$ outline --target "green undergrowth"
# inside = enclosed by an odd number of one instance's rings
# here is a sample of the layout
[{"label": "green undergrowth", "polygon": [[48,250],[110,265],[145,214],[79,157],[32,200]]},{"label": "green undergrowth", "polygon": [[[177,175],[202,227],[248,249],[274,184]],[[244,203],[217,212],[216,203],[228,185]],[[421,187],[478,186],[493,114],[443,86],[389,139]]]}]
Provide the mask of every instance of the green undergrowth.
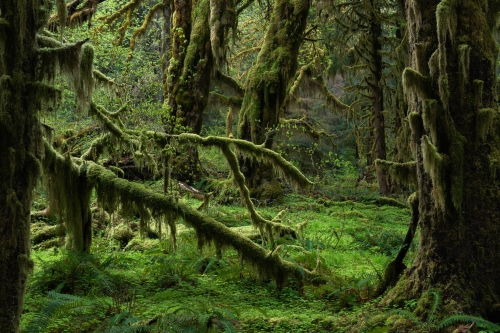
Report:
[{"label": "green undergrowth", "polygon": [[[264,218],[271,219],[285,209],[281,222],[298,230],[299,239],[284,237],[278,240],[280,255],[285,259],[312,270],[320,263],[321,277],[309,282],[300,290],[292,279],[278,292],[273,281],[259,279],[252,269],[242,264],[236,251],[227,248],[219,259],[212,247],[205,247],[201,253],[197,248],[194,232],[184,227],[179,228],[177,251],[173,251],[169,238],[140,240],[136,237],[125,247],[112,238],[103,236],[94,239],[91,255],[80,255],[57,248],[32,251],[36,269],[30,279],[22,321],[22,332],[200,332],[204,331],[241,332],[355,332],[362,327],[359,318],[369,308],[380,312],[372,298],[372,291],[386,264],[394,257],[402,243],[410,217],[409,209],[385,205],[378,205],[374,202],[334,201],[326,197],[318,198],[291,193],[286,196],[285,204],[278,206],[255,205]],[[263,247],[261,236],[250,227],[251,221],[245,208],[236,201],[231,205],[211,204],[206,212],[215,219],[247,235]],[[187,196],[180,198],[195,207],[201,203]]]}]

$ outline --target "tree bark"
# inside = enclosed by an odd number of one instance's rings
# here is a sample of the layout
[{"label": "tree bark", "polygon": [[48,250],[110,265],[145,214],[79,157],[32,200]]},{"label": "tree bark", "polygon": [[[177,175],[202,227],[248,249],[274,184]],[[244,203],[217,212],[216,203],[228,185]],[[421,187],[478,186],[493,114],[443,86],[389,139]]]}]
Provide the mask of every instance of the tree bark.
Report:
[{"label": "tree bark", "polygon": [[30,256],[30,208],[33,190],[40,172],[40,158],[44,148],[41,142],[41,125],[38,118],[37,101],[30,86],[35,81],[36,67],[35,33],[40,27],[39,21],[48,18],[41,10],[40,1],[33,0],[20,7],[17,0],[1,0],[0,5],[0,155],[0,233],[0,332],[13,333],[18,331],[20,315],[22,308],[27,277],[33,266]]},{"label": "tree bark", "polygon": [[[194,3],[190,0],[175,0],[173,5],[172,56],[169,62],[167,75],[165,83],[167,113],[166,118],[166,131],[170,134],[178,134],[184,132],[191,132],[197,134],[201,133],[203,112],[208,102],[210,84],[213,73],[214,62],[210,42],[209,16],[210,12],[210,0],[201,0],[195,4],[198,10],[194,11]],[[201,172],[197,149],[193,146],[187,145],[182,148],[182,153],[176,153],[169,163],[170,169],[174,171],[180,180],[189,181],[198,178]]]},{"label": "tree bark", "polygon": [[[381,84],[383,72],[382,56],[380,54],[382,47],[380,40],[382,36],[382,27],[380,22],[372,13],[370,23],[370,29],[369,33],[371,46],[370,55],[372,60],[369,66],[371,73],[371,82],[369,84],[373,98],[373,107],[372,111],[374,131],[374,148],[372,152],[374,160],[379,159],[385,160],[387,157],[385,139],[385,128],[383,110],[384,112],[384,94]],[[390,192],[386,171],[380,168],[376,168],[376,174],[379,186],[379,193],[387,196]],[[372,7],[375,8],[372,0]]]},{"label": "tree bark", "polygon": [[395,297],[418,298],[423,292],[431,288],[439,289],[446,304],[443,310],[452,313],[463,311],[488,317],[492,321],[500,321],[500,285],[497,280],[500,275],[500,187],[498,174],[500,146],[496,83],[496,67],[498,48],[492,32],[496,30],[496,19],[500,11],[500,5],[495,1],[464,0],[460,1],[416,0],[409,3],[408,16],[412,69],[406,69],[403,76],[410,109],[409,119],[412,129],[412,144],[417,163],[417,175],[419,191],[419,212],[420,242],[416,260],[389,296],[389,300]]},{"label": "tree bark", "polygon": [[[271,19],[271,23],[265,37],[264,42],[258,56],[256,64],[250,69],[245,87],[245,94],[240,112],[240,117],[238,127],[238,137],[256,144],[264,144],[265,148],[271,149],[273,142],[272,135],[268,133],[273,130],[278,123],[286,98],[288,87],[297,69],[297,59],[309,11],[310,2],[306,0],[295,1],[279,0],[275,5]],[[256,162],[247,160],[242,163],[246,169],[245,176],[248,180],[248,185],[253,188],[260,185],[264,181],[270,181],[273,177],[272,168],[255,167]]]}]

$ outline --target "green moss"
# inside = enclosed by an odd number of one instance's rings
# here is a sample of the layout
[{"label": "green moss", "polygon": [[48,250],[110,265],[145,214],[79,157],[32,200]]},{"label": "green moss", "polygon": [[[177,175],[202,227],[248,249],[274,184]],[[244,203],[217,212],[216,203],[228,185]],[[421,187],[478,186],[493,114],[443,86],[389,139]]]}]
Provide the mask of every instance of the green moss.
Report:
[{"label": "green moss", "polygon": [[437,100],[433,99],[426,99],[423,101],[422,112],[422,119],[425,130],[430,134],[431,139],[435,144],[439,144],[438,137],[438,125],[437,120],[438,114],[440,109]]},{"label": "green moss", "polygon": [[41,227],[36,228],[32,228],[31,241],[33,245],[36,245],[51,239],[56,238],[61,238],[65,233],[65,226],[60,224],[52,226],[43,224]]},{"label": "green moss", "polygon": [[135,235],[128,225],[122,224],[121,224],[116,227],[115,226],[112,230],[111,238],[119,242],[121,248],[125,248],[130,241],[135,237]]},{"label": "green moss", "polygon": [[462,44],[458,46],[459,59],[460,81],[460,89],[462,93],[462,95],[465,91],[465,86],[468,80],[469,74],[468,76],[469,71],[470,59],[470,51],[471,49],[469,45],[465,44]]},{"label": "green moss", "polygon": [[488,108],[483,108],[478,110],[476,117],[476,133],[478,140],[484,141],[491,128],[493,124],[494,118],[498,113],[498,109]]},{"label": "green moss", "polygon": [[411,68],[406,68],[403,72],[403,87],[406,94],[416,94],[420,99],[425,99],[427,95],[426,90],[430,85],[430,81],[429,78],[423,75],[417,71]]},{"label": "green moss", "polygon": [[130,47],[131,51],[133,51],[135,47],[136,38],[143,36],[146,32],[149,25],[150,25],[151,21],[155,16],[156,14],[164,9],[164,3],[160,2],[151,7],[151,8],[145,17],[145,18],[141,26],[135,30],[134,31],[130,40]]},{"label": "green moss", "polygon": [[199,245],[202,246],[211,242],[217,243],[219,247],[228,246],[235,248],[246,262],[255,268],[262,277],[273,278],[276,282],[278,288],[282,287],[288,277],[294,277],[300,284],[305,279],[314,277],[315,273],[303,269],[280,258],[277,251],[270,252],[246,238],[239,235],[222,224],[202,214],[186,205],[181,204],[171,197],[152,192],[141,184],[131,183],[118,178],[111,172],[89,161],[89,166],[87,170],[87,176],[90,182],[95,186],[99,201],[105,204],[109,208],[116,208],[119,201],[123,206],[147,207],[156,214],[173,212],[183,219],[186,223],[195,229]]},{"label": "green moss", "polygon": [[405,185],[416,185],[417,183],[416,163],[415,161],[403,163],[392,162],[378,159],[374,162],[377,168],[383,168],[389,172],[390,176],[394,179]]},{"label": "green moss", "polygon": [[435,204],[443,209],[445,208],[445,189],[446,185],[445,180],[443,176],[445,169],[445,160],[441,154],[438,151],[437,147],[432,144],[429,139],[425,134],[422,138],[421,149],[422,147],[423,162],[424,168],[426,172],[430,175],[432,181],[433,187],[433,193]]}]

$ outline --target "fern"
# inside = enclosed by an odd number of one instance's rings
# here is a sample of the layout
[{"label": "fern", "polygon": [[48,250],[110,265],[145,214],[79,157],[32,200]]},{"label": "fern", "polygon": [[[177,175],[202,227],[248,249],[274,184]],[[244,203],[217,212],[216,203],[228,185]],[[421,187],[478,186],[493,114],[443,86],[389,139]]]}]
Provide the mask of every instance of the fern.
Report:
[{"label": "fern", "polygon": [[46,304],[34,318],[34,320],[30,322],[26,331],[28,333],[39,333],[45,331],[49,324],[52,317],[58,314],[65,313],[70,310],[75,309],[82,309],[89,306],[89,304],[85,302],[85,300],[79,297],[71,295],[61,294],[51,291],[53,292],[49,292],[48,298],[53,298],[46,303]]},{"label": "fern", "polygon": [[400,309],[395,309],[389,312],[391,313],[389,314],[398,315],[413,322],[414,324],[418,326],[422,326],[423,323],[422,323],[421,319],[411,312],[406,310]]},{"label": "fern", "polygon": [[444,319],[438,324],[438,328],[444,328],[457,323],[475,323],[478,327],[494,332],[500,332],[500,325],[490,322],[480,317],[471,316],[467,315],[453,315]]},{"label": "fern", "polygon": [[430,325],[432,325],[434,321],[438,310],[442,300],[441,299],[440,293],[436,290],[429,290],[428,294],[433,296],[434,301],[431,308],[429,312],[427,323]]}]

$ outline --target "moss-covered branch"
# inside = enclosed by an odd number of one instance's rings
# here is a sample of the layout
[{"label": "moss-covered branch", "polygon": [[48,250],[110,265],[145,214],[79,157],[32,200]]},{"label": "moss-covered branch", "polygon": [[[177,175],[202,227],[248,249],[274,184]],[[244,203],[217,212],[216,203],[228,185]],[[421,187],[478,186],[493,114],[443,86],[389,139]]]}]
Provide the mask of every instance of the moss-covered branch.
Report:
[{"label": "moss-covered branch", "polygon": [[244,140],[210,136],[205,138],[199,136],[195,134],[185,133],[174,137],[176,137],[179,141],[191,142],[205,146],[213,146],[222,148],[230,146],[234,147],[237,151],[243,154],[247,157],[253,157],[259,161],[263,161],[271,163],[275,171],[281,176],[290,180],[294,188],[298,190],[303,189],[308,189],[313,183],[309,180],[292,164],[284,159],[281,155],[261,145],[256,145],[248,141]]},{"label": "moss-covered branch", "polygon": [[149,11],[144,20],[141,26],[135,30],[134,31],[130,40],[130,47],[131,51],[133,51],[135,47],[136,38],[143,36],[146,32],[148,27],[155,15],[156,14],[164,9],[164,5],[162,2],[158,2],[160,3],[155,4]]},{"label": "moss-covered branch", "polygon": [[403,163],[399,163],[383,160],[378,159],[374,162],[377,168],[383,168],[388,171],[391,176],[391,178],[396,180],[405,185],[417,185],[417,181],[416,162],[414,161]]},{"label": "moss-covered branch", "polygon": [[280,124],[287,125],[292,125],[301,126],[303,129],[305,134],[309,135],[312,139],[317,140],[318,140],[322,137],[331,138],[335,137],[335,134],[329,134],[324,131],[325,130],[318,130],[308,122],[306,117],[303,117],[299,119],[280,119]]},{"label": "moss-covered branch", "polygon": [[157,215],[175,215],[184,220],[187,224],[195,229],[200,247],[208,243],[214,243],[216,247],[220,248],[229,246],[237,250],[245,261],[256,268],[261,276],[275,279],[278,289],[282,287],[288,277],[295,278],[300,284],[308,278],[312,278],[317,274],[281,259],[276,251],[269,251],[254,243],[249,239],[236,233],[224,225],[188,206],[178,202],[173,198],[154,192],[140,184],[129,182],[119,178],[112,172],[96,164],[89,162],[87,173],[88,180],[96,187],[99,200],[109,207],[117,207],[118,201],[123,206],[138,206],[146,207]]}]

